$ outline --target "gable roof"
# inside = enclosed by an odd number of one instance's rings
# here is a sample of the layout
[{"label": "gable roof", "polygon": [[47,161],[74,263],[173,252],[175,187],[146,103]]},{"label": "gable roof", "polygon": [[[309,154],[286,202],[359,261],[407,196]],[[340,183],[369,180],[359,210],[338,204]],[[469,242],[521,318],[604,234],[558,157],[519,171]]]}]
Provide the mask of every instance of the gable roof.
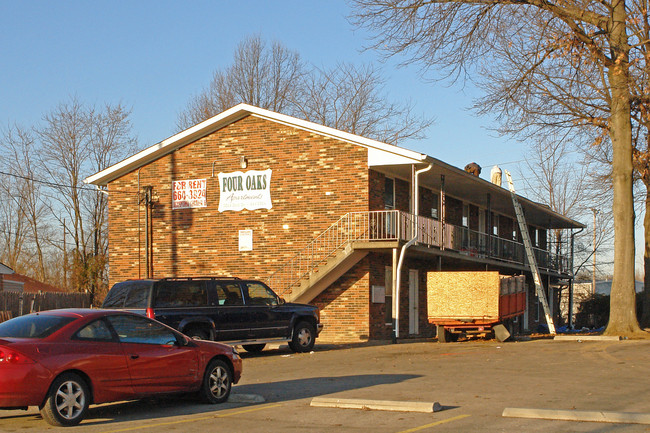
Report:
[{"label": "gable roof", "polygon": [[330,137],[368,148],[372,158],[377,161],[390,160],[394,163],[424,163],[428,155],[406,149],[311,122],[246,104],[241,103],[215,116],[176,134],[118,163],[84,179],[84,183],[104,186],[116,179],[175,150],[241,119],[250,115],[276,122],[300,129]]},{"label": "gable roof", "polygon": [[25,292],[50,292],[63,293],[67,291],[62,288],[46,283],[37,280],[28,276],[16,273],[4,275],[3,281],[6,283],[11,282],[22,284]]},{"label": "gable roof", "polygon": [[[513,213],[510,191],[430,156],[401,147],[392,145],[311,122],[246,104],[241,103],[215,116],[176,134],[118,163],[84,179],[85,183],[103,186],[124,175],[199,139],[248,116],[253,116],[354,144],[368,149],[368,164],[372,167],[386,166],[387,169],[397,173],[403,172],[401,177],[410,178],[410,164],[431,164],[434,168],[423,179],[422,186],[426,185],[428,179],[430,188],[441,188],[436,183],[441,174],[454,181],[446,183],[446,189],[453,195],[462,196],[461,190],[490,192],[492,196],[491,208],[506,214]],[[527,212],[528,222],[547,228],[580,228],[585,226],[580,223],[553,211],[546,206],[518,195]],[[487,207],[486,203],[477,203],[483,205]]]}]

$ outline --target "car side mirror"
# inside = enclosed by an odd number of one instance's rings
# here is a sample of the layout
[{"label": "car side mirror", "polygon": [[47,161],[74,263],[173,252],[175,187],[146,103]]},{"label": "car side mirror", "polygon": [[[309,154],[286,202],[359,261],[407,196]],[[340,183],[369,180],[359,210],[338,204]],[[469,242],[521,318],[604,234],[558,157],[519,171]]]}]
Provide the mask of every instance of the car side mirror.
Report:
[{"label": "car side mirror", "polygon": [[285,299],[281,297],[279,299],[279,305],[282,305],[286,303]]}]

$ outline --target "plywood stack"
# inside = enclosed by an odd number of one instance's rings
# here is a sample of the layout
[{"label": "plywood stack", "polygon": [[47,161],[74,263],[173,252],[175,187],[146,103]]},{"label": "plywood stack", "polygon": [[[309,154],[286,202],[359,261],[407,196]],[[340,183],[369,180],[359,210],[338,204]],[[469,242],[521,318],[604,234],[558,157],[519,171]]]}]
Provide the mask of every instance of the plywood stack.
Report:
[{"label": "plywood stack", "polygon": [[495,271],[485,271],[481,272],[428,272],[427,279],[428,315],[430,320],[451,319],[461,320],[466,319],[491,319],[498,320],[499,314],[499,298],[501,286],[501,281],[499,273]]}]

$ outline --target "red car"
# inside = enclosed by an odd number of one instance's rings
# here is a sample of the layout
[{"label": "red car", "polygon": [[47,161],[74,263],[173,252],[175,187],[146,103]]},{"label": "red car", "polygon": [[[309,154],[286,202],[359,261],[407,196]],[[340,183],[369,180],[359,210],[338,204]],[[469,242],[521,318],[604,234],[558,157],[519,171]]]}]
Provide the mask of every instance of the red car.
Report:
[{"label": "red car", "polygon": [[38,406],[44,419],[50,424],[58,426],[72,426],[82,421],[90,404],[135,399],[162,394],[196,392],[207,403],[221,403],[228,399],[232,385],[239,381],[242,369],[241,359],[234,348],[215,342],[194,340],[158,322],[136,314],[108,310],[70,309],[41,312],[15,318],[0,324],[0,409],[25,409],[29,406]]}]

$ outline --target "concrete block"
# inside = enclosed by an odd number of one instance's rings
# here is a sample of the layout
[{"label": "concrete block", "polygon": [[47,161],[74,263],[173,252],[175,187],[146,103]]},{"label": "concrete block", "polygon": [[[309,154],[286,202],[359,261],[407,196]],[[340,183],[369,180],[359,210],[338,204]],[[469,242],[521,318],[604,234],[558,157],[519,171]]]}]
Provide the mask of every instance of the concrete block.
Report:
[{"label": "concrete block", "polygon": [[396,401],[371,400],[359,399],[346,399],[318,397],[312,399],[310,406],[317,407],[348,408],[353,409],[378,410],[388,411],[417,412],[432,413],[442,410],[442,406],[437,402],[418,402]]},{"label": "concrete block", "polygon": [[505,408],[502,415],[504,417],[529,418],[559,420],[571,421],[592,422],[625,423],[626,424],[650,424],[650,414],[644,413],[614,412],[592,411],[558,410],[537,409],[517,408]]},{"label": "concrete block", "polygon": [[503,342],[507,340],[511,335],[504,325],[500,324],[498,324],[493,327],[493,332],[494,330],[495,337],[498,341]]},{"label": "concrete block", "polygon": [[617,341],[621,340],[621,336],[609,336],[587,335],[556,335],[553,340],[560,341],[578,341],[582,342],[583,341]]}]

